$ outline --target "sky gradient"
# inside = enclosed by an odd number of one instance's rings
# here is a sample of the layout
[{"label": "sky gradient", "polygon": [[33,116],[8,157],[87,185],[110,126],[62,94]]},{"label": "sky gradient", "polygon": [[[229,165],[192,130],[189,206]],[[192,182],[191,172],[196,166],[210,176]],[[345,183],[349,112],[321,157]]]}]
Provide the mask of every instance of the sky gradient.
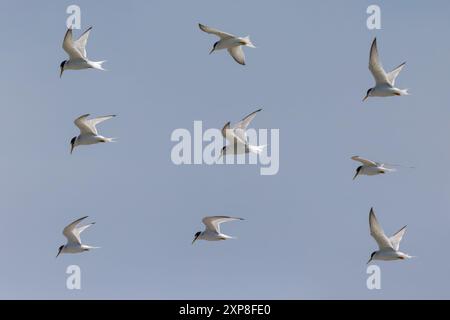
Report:
[{"label": "sky gradient", "polygon": [[[58,1],[18,1],[0,2],[0,32],[5,46],[0,52],[2,71],[0,75],[2,113],[0,203],[0,248],[3,258],[0,275],[0,298],[5,299],[330,299],[407,299],[450,298],[449,254],[450,232],[450,172],[445,165],[450,162],[450,79],[449,2],[376,1],[381,6],[382,30],[371,31],[366,28],[366,9],[374,1],[272,1],[250,0],[238,2],[210,1]],[[178,128],[192,129],[194,120],[202,120],[204,128],[221,128],[226,121],[234,122],[260,107],[264,110],[252,121],[252,128],[280,129],[280,167],[277,176],[261,176],[257,165],[174,165],[170,159],[172,131]],[[367,290],[366,261],[377,246],[369,234],[368,215],[372,205],[383,228],[389,235],[405,225],[409,225],[400,250],[419,257],[408,261],[376,263],[382,268],[382,290]],[[82,29],[93,26],[87,49],[90,60],[105,60],[106,73],[95,70],[67,71],[59,80],[59,64],[68,57],[61,47],[65,31],[66,9],[72,3],[82,7]],[[395,85],[409,89],[410,97],[361,99],[374,83],[367,67],[370,44],[376,35],[382,63],[387,71],[407,60]],[[115,118],[99,125],[100,134],[118,138],[118,142],[77,148],[70,156],[70,139],[79,133],[72,120],[86,112],[94,116],[117,114]],[[247,66],[238,65],[225,51],[207,55],[217,38],[198,30],[198,22],[238,35],[250,36],[257,49],[245,48]],[[82,234],[83,243],[103,248],[85,254],[56,256],[58,247],[66,242],[61,231],[68,223],[85,215],[97,223]],[[222,232],[239,237],[231,241],[191,243],[195,232],[203,229],[202,216],[231,215],[247,219],[222,225]],[[416,169],[399,168],[397,173],[351,180],[358,164],[350,159],[354,154],[387,163],[399,163]],[[78,264],[82,271],[82,290],[66,290],[66,266]]]}]

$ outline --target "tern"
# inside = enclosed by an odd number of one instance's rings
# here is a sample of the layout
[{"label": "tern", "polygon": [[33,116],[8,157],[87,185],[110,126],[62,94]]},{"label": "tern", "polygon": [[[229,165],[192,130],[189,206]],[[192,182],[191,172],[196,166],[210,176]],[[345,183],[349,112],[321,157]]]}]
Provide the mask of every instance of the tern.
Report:
[{"label": "tern", "polygon": [[70,153],[72,154],[74,148],[79,145],[89,145],[98,143],[103,142],[115,142],[114,139],[116,138],[107,138],[99,135],[97,130],[96,125],[104,121],[112,118],[117,115],[111,115],[99,117],[91,119],[86,118],[91,114],[86,114],[77,118],[74,122],[80,131],[80,135],[72,138],[70,142],[71,146],[71,149]]},{"label": "tern", "polygon": [[227,49],[229,53],[234,59],[237,62],[242,65],[245,65],[245,56],[241,46],[248,46],[246,47],[256,48],[250,40],[249,36],[243,37],[238,37],[207,26],[199,23],[199,28],[204,32],[218,36],[220,40],[214,43],[213,47],[210,52],[210,54],[218,50]]},{"label": "tern", "polygon": [[408,89],[400,89],[395,87],[395,81],[397,77],[403,68],[405,64],[405,62],[400,65],[389,73],[386,73],[382,66],[381,62],[379,61],[376,38],[373,41],[370,51],[369,68],[376,82],[375,87],[369,89],[366,95],[363,100],[364,101],[369,97],[380,97],[397,96],[401,96],[408,95]]},{"label": "tern", "polygon": [[65,70],[76,70],[87,69],[92,68],[100,70],[104,70],[102,64],[106,61],[90,61],[87,57],[86,46],[90,32],[93,27],[89,27],[75,42],[73,39],[72,33],[72,29],[68,29],[65,35],[63,42],[63,48],[69,56],[69,60],[64,60],[60,65],[60,78]]},{"label": "tern", "polygon": [[402,228],[391,237],[389,239],[385,234],[377,220],[373,208],[371,208],[369,215],[370,234],[375,240],[379,246],[379,250],[372,253],[369,260],[367,264],[374,260],[383,260],[387,261],[392,260],[401,260],[408,259],[414,257],[399,251],[399,246],[403,236],[406,231],[406,225]]},{"label": "tern", "polygon": [[67,239],[67,244],[59,246],[57,257],[62,253],[78,253],[91,250],[89,249],[95,249],[100,248],[81,244],[80,234],[91,225],[95,224],[95,222],[88,224],[84,226],[78,227],[77,226],[81,221],[87,218],[87,216],[81,218],[76,220],[64,228],[63,234]]},{"label": "tern", "polygon": [[235,238],[221,233],[220,228],[220,224],[224,222],[232,221],[237,220],[245,220],[242,218],[226,216],[210,216],[202,219],[202,221],[206,227],[204,231],[200,231],[195,234],[192,244],[197,240],[217,241],[222,240],[233,239]]},{"label": "tern", "polygon": [[231,122],[227,122],[222,129],[222,136],[231,143],[227,145],[221,149],[221,153],[219,159],[223,156],[229,154],[242,154],[251,152],[257,154],[261,153],[267,145],[258,146],[256,145],[250,145],[248,142],[248,138],[246,133],[246,129],[257,113],[263,109],[258,109],[245,117],[239,122],[232,127],[230,126]]},{"label": "tern", "polygon": [[362,163],[362,165],[358,167],[357,166],[356,172],[353,178],[353,181],[359,175],[366,175],[371,176],[373,175],[384,174],[387,172],[393,172],[397,170],[391,168],[387,168],[384,164],[370,160],[357,156],[353,156],[351,159]]}]

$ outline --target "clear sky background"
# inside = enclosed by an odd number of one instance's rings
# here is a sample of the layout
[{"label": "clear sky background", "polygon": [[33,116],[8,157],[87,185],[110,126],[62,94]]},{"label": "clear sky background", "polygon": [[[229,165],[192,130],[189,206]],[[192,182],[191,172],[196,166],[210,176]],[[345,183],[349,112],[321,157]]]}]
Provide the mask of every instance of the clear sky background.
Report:
[{"label": "clear sky background", "polygon": [[[85,298],[205,299],[414,298],[450,298],[450,170],[446,170],[450,159],[450,79],[449,2],[374,1],[235,1],[1,1],[0,6],[0,31],[4,49],[0,50],[0,100],[2,111],[0,170],[0,247],[2,262],[0,269],[0,298],[80,299]],[[251,125],[255,128],[280,128],[280,170],[276,176],[260,176],[258,165],[175,166],[170,159],[172,130],[179,128],[192,129],[194,120],[202,120],[205,128],[221,128],[226,121],[235,121],[259,107],[263,108]],[[367,290],[366,261],[377,246],[369,234],[368,213],[372,205],[385,231],[391,234],[407,223],[408,228],[400,249],[419,258],[407,261],[376,263],[382,268],[382,290]],[[82,31],[93,25],[87,49],[91,60],[106,60],[107,73],[94,70],[68,71],[59,80],[59,64],[67,57],[61,46],[65,31],[66,7],[77,3],[82,9]],[[369,47],[376,35],[380,55],[386,70],[408,61],[396,84],[411,91],[409,97],[361,100],[374,82],[368,68]],[[119,138],[118,143],[80,147],[70,156],[70,139],[79,133],[72,120],[85,113],[119,115],[99,126],[102,135]],[[242,36],[249,35],[258,49],[245,48],[247,66],[238,65],[225,51],[207,55],[216,38],[197,29],[199,22]],[[78,255],[63,255],[55,259],[58,247],[66,241],[61,232],[65,225],[85,214],[98,223],[82,234],[82,241],[103,248]],[[233,215],[247,219],[222,225],[223,232],[239,237],[232,241],[191,243],[195,232],[203,229],[201,218],[210,215]],[[358,164],[349,158],[354,155],[417,167],[382,176],[352,178]],[[371,31],[366,28],[366,7],[376,2],[382,9],[382,30]],[[82,290],[66,290],[66,266],[78,264],[82,271]]]}]

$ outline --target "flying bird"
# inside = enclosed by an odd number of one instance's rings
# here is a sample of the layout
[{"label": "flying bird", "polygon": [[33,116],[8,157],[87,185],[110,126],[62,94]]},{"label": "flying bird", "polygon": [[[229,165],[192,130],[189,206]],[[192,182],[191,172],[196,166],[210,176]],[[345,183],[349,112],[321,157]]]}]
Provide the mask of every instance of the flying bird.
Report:
[{"label": "flying bird", "polygon": [[79,223],[83,220],[87,218],[87,216],[81,218],[76,220],[64,228],[63,234],[67,239],[67,244],[59,246],[57,257],[62,253],[80,253],[85,251],[89,251],[91,249],[96,249],[100,247],[87,246],[81,243],[80,234],[91,225],[95,224],[95,222],[79,227],[77,227]]},{"label": "flying bird", "polygon": [[393,237],[388,238],[385,234],[377,220],[373,208],[371,208],[369,215],[370,234],[374,238],[378,245],[379,250],[372,253],[369,260],[367,264],[374,260],[383,260],[387,261],[394,260],[401,260],[408,259],[414,257],[399,251],[399,246],[402,239],[406,231],[406,225],[392,236]]},{"label": "flying bird", "polygon": [[375,87],[369,89],[366,95],[363,100],[364,101],[369,97],[380,97],[397,96],[401,96],[408,95],[408,89],[400,89],[395,87],[395,81],[397,77],[403,68],[405,64],[405,62],[400,65],[389,73],[385,72],[379,59],[377,47],[376,37],[373,41],[370,51],[369,68],[374,78],[376,83]]},{"label": "flying bird", "polygon": [[238,220],[245,220],[242,218],[226,216],[210,216],[202,219],[202,221],[206,227],[204,231],[200,231],[195,234],[192,244],[197,240],[217,241],[222,240],[232,239],[235,238],[221,233],[220,228],[220,224],[231,221]]},{"label": "flying bird", "polygon": [[391,168],[387,168],[384,164],[370,160],[357,156],[353,156],[351,159],[359,162],[363,164],[362,165],[358,167],[357,166],[356,172],[353,178],[353,180],[359,175],[366,175],[371,176],[380,174],[384,174],[387,172],[392,172],[396,171],[395,169]]},{"label": "flying bird", "polygon": [[92,28],[93,27],[89,27],[77,40],[73,40],[72,29],[68,29],[65,35],[62,46],[63,48],[69,56],[69,60],[64,60],[60,65],[60,77],[62,77],[63,72],[66,70],[76,70],[87,69],[92,68],[100,70],[104,70],[102,64],[106,61],[90,61],[87,57],[86,47],[89,35]]},{"label": "flying bird", "polygon": [[234,59],[237,62],[242,65],[245,65],[245,56],[241,46],[248,46],[246,47],[256,48],[250,40],[249,36],[243,37],[238,37],[207,26],[199,23],[199,28],[204,32],[218,36],[220,40],[214,43],[213,47],[210,52],[211,53],[218,50],[227,49],[229,53]]},{"label": "flying bird", "polygon": [[221,153],[219,159],[224,155],[233,154],[243,154],[251,152],[257,154],[261,153],[267,145],[258,146],[256,145],[250,145],[248,142],[248,138],[246,132],[248,126],[258,112],[259,112],[263,109],[258,109],[245,117],[239,122],[232,127],[231,126],[231,122],[227,122],[222,129],[222,134],[225,139],[229,141],[229,144],[225,146],[221,149]]},{"label": "flying bird", "polygon": [[113,115],[103,116],[91,119],[86,118],[91,114],[86,114],[79,117],[74,121],[75,125],[79,128],[80,132],[78,136],[72,138],[70,142],[71,146],[71,150],[70,153],[72,153],[75,147],[81,145],[89,145],[98,143],[113,142],[115,138],[107,138],[103,136],[99,135],[97,130],[96,125],[104,121],[112,118],[117,115]]}]

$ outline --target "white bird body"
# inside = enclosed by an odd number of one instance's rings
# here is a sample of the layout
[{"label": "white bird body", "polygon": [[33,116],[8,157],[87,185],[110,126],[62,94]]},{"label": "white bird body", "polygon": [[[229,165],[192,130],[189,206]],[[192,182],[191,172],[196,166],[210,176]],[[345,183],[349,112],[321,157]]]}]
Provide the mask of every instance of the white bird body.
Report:
[{"label": "white bird body", "polygon": [[89,246],[81,243],[80,234],[89,227],[96,222],[92,223],[79,227],[77,227],[79,223],[83,220],[87,218],[87,216],[81,218],[76,220],[64,228],[63,234],[67,239],[67,244],[60,246],[57,256],[62,253],[71,253],[69,254],[79,253],[93,249],[100,248],[98,247]]},{"label": "white bird body", "polygon": [[387,261],[398,260],[402,260],[411,258],[413,257],[409,255],[402,252],[393,250],[394,249],[387,248],[385,249],[381,249],[375,252],[375,253],[372,258],[372,260],[380,260]]},{"label": "white bird body", "polygon": [[104,61],[91,61],[83,59],[74,59],[72,60],[67,60],[64,65],[64,70],[79,70],[92,68],[100,70],[106,70],[102,67],[102,63],[106,62]]},{"label": "white bird body", "polygon": [[68,29],[65,35],[63,42],[63,48],[69,56],[69,60],[63,61],[60,66],[60,78],[65,70],[77,70],[88,69],[92,68],[100,70],[105,70],[101,65],[106,61],[90,61],[87,57],[86,47],[89,35],[92,28],[93,27],[89,27],[77,40],[73,40],[72,29]]},{"label": "white bird body", "polygon": [[364,101],[369,97],[378,97],[401,96],[408,95],[408,90],[395,87],[395,81],[398,76],[406,63],[403,63],[393,70],[388,73],[384,70],[380,61],[379,60],[376,38],[375,38],[372,43],[370,51],[369,65],[369,69],[374,77],[376,83],[375,87],[369,89],[366,95],[363,100]]},{"label": "white bird body", "polygon": [[368,263],[374,260],[382,260],[386,261],[399,260],[403,260],[408,259],[414,257],[400,251],[399,250],[400,243],[406,231],[406,225],[402,228],[391,237],[389,239],[386,235],[378,222],[372,207],[369,214],[369,219],[370,233],[377,243],[379,248],[380,249],[372,253]]},{"label": "white bird body", "polygon": [[88,113],[77,118],[74,122],[76,126],[80,129],[80,134],[76,137],[72,138],[71,143],[71,154],[76,146],[83,145],[90,145],[98,143],[114,142],[114,138],[108,138],[98,134],[97,130],[96,125],[104,121],[115,117],[115,115],[111,115],[99,117],[91,119],[86,119],[89,115]]},{"label": "white bird body", "polygon": [[237,220],[245,220],[242,218],[233,217],[227,216],[210,216],[202,219],[202,221],[205,225],[205,230],[200,232],[200,231],[195,234],[195,238],[192,242],[192,245],[196,240],[217,241],[230,239],[234,239],[234,237],[221,233],[220,228],[220,224],[225,222]]},{"label": "white bird body", "polygon": [[221,39],[215,43],[210,53],[219,50],[227,49],[229,53],[234,59],[234,60],[240,64],[245,65],[245,55],[242,49],[242,46],[248,46],[246,47],[256,48],[251,41],[249,36],[243,37],[238,37],[228,33],[209,27],[205,25],[199,24],[199,28],[204,32],[218,36]]},{"label": "white bird body", "polygon": [[362,163],[363,164],[356,169],[356,173],[353,178],[354,179],[359,175],[364,175],[371,176],[380,174],[384,174],[388,172],[393,172],[396,170],[392,168],[387,168],[384,164],[370,160],[357,156],[353,156],[351,159]]},{"label": "white bird body", "polygon": [[202,232],[201,233],[197,238],[199,240],[213,241],[217,241],[229,239],[232,239],[233,237],[220,233],[214,231],[208,230],[206,230]]},{"label": "white bird body", "polygon": [[264,145],[260,146],[254,145],[250,145],[248,142],[248,138],[246,134],[246,129],[257,113],[263,109],[258,109],[245,117],[239,122],[232,127],[228,121],[222,129],[222,136],[230,143],[222,148],[220,157],[230,154],[243,154],[251,152],[257,154],[262,152],[266,146]]}]

